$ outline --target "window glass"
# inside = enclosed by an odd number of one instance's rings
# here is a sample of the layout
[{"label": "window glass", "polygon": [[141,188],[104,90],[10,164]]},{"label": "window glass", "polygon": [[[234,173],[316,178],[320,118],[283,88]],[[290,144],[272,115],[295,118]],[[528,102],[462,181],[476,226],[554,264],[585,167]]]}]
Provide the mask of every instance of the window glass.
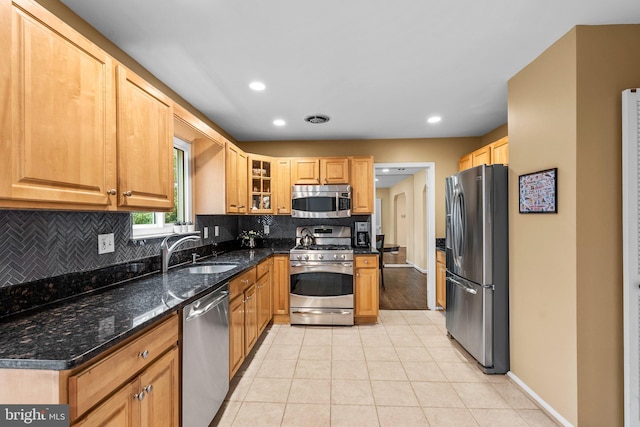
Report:
[{"label": "window glass", "polygon": [[172,211],[168,212],[135,212],[131,214],[132,218],[132,237],[137,238],[164,235],[173,233],[173,225],[177,222],[182,222],[191,221],[190,202],[190,193],[191,187],[189,177],[190,144],[174,137],[174,206]]}]

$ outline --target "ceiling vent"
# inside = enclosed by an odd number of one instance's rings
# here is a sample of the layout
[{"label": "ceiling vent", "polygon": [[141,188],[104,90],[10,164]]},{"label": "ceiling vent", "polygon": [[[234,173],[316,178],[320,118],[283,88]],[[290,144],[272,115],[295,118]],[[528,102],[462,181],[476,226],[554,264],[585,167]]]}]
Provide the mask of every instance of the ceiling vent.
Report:
[{"label": "ceiling vent", "polygon": [[314,124],[322,124],[327,122],[331,119],[328,116],[319,114],[315,114],[317,115],[312,115],[305,117],[304,121]]}]

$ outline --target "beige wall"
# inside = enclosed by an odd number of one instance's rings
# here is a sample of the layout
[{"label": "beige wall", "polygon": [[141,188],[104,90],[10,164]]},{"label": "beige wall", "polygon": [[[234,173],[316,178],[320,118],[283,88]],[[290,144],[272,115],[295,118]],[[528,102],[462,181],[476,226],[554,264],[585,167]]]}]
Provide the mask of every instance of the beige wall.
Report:
[{"label": "beige wall", "polygon": [[[633,53],[640,40],[640,25],[576,27],[509,81],[510,198],[511,370],[565,418],[574,424],[584,426],[623,425],[622,319],[620,154],[621,132],[621,90],[640,86],[640,57]],[[522,215],[517,212],[517,175],[558,166],[558,215]]]},{"label": "beige wall", "polygon": [[389,188],[375,188],[375,198],[380,199],[381,201],[381,221],[382,233],[385,234],[385,243],[391,242],[390,238],[391,237],[387,235],[392,226],[391,222],[390,209],[390,205]]},{"label": "beige wall", "polygon": [[577,27],[578,94],[577,99],[578,150],[577,157],[577,289],[578,417],[580,425],[623,425],[623,410],[622,237],[621,155],[621,93],[625,88],[640,87],[640,56],[637,49],[640,44],[640,25],[613,26]]},{"label": "beige wall", "polygon": [[489,132],[481,137],[480,146],[484,146],[493,142],[508,135],[508,124],[505,123],[497,128]]},{"label": "beige wall", "polygon": [[[510,265],[511,371],[572,423],[577,423],[576,322],[576,197],[576,132],[575,105],[576,99],[575,32],[571,31],[510,80],[508,89],[510,172]],[[523,215],[518,213],[518,175],[554,167],[558,168],[559,213],[555,215]]]},{"label": "beige wall", "polygon": [[341,156],[358,155],[373,156],[376,163],[435,162],[435,209],[436,237],[445,237],[444,210],[444,182],[446,177],[457,172],[459,158],[480,146],[480,137],[465,137],[460,138],[389,139],[379,140],[346,140],[274,141],[238,142],[238,146],[248,152],[273,156],[290,157],[319,156]]}]

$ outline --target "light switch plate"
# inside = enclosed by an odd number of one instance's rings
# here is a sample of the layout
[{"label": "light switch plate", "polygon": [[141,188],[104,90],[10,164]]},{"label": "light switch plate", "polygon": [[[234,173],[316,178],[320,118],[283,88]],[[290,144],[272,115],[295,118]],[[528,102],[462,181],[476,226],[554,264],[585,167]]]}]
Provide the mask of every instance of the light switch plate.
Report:
[{"label": "light switch plate", "polygon": [[203,238],[206,239],[209,237],[209,227],[205,227],[207,226],[203,227]]},{"label": "light switch plate", "polygon": [[114,236],[113,232],[108,234],[102,234],[98,235],[98,254],[112,253],[115,251],[114,246]]},{"label": "light switch plate", "polygon": [[269,235],[269,226],[268,224],[264,224],[263,227],[263,231],[265,235]]},{"label": "light switch plate", "polygon": [[214,226],[214,236],[217,237],[219,236],[219,226],[215,225],[217,226]]}]

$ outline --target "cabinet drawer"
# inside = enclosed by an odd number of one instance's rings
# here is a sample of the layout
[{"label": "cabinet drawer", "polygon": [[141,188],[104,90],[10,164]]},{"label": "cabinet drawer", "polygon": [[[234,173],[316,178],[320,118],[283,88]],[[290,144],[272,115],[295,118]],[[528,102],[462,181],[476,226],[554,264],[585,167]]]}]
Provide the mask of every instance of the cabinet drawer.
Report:
[{"label": "cabinet drawer", "polygon": [[179,327],[179,319],[178,315],[172,315],[170,319],[155,327],[149,331],[103,359],[93,364],[76,375],[69,377],[69,400],[72,420],[81,415],[150,363],[178,341]]},{"label": "cabinet drawer", "polygon": [[246,288],[251,285],[255,283],[256,279],[256,269],[255,267],[246,271],[229,282],[230,299],[232,299],[236,296],[243,293]]},{"label": "cabinet drawer", "polygon": [[261,262],[257,265],[257,278],[260,278],[266,274],[269,270],[269,265],[271,261],[271,257]]},{"label": "cabinet drawer", "polygon": [[378,266],[377,259],[377,255],[364,255],[362,256],[356,256],[355,259],[355,267],[358,268],[377,268]]}]

